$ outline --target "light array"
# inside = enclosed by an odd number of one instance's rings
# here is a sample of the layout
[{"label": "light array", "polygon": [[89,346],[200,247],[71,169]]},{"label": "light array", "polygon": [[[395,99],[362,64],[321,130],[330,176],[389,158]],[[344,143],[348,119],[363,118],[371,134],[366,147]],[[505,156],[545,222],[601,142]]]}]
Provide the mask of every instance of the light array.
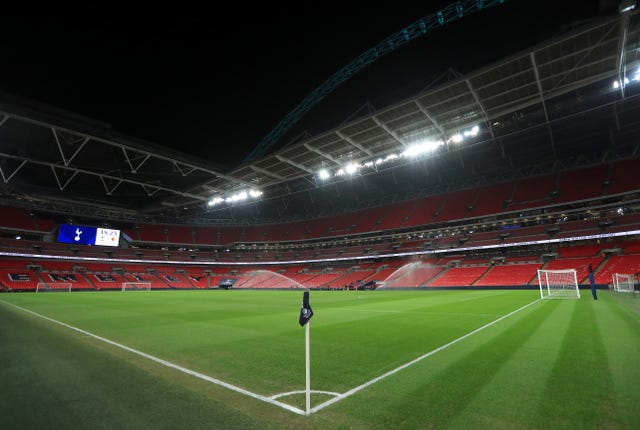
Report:
[{"label": "light array", "polygon": [[622,0],[620,3],[619,8],[619,12],[622,13],[628,12],[633,10],[636,8],[636,4],[635,0]]},{"label": "light array", "polygon": [[400,153],[392,153],[388,154],[384,157],[380,157],[374,160],[370,160],[359,162],[351,162],[336,170],[333,174],[326,168],[320,169],[317,173],[317,177],[321,180],[327,180],[333,177],[352,176],[360,172],[361,169],[370,168],[375,168],[395,160],[404,159],[411,159],[430,154],[449,143],[456,144],[460,144],[466,139],[476,137],[479,133],[480,129],[477,125],[455,134],[445,140],[441,139],[437,140],[421,139],[408,146]]},{"label": "light array", "polygon": [[233,203],[245,201],[250,198],[255,199],[259,198],[263,193],[262,191],[254,189],[249,190],[243,190],[228,196],[224,197],[217,196],[208,201],[208,206],[211,207],[224,203],[230,204]]},{"label": "light array", "polygon": [[[622,87],[626,87],[627,85],[640,82],[640,66],[635,72],[629,75],[630,77],[625,76],[622,80]],[[620,80],[615,80],[612,85],[614,89],[616,89],[620,88],[621,84]]]}]

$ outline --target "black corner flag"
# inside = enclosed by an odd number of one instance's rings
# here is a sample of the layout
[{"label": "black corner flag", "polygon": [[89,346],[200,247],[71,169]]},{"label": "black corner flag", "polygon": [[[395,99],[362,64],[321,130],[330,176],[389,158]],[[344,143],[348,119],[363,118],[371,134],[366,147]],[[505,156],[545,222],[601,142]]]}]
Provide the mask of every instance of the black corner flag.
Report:
[{"label": "black corner flag", "polygon": [[299,320],[300,327],[306,325],[313,315],[313,312],[310,306],[309,301],[309,292],[306,290],[303,294],[303,300]]}]

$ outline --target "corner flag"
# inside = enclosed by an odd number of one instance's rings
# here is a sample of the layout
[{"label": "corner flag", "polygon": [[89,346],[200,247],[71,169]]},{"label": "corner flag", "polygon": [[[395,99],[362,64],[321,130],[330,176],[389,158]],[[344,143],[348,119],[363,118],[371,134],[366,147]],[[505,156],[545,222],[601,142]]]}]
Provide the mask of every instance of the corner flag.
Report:
[{"label": "corner flag", "polygon": [[305,326],[310,319],[313,315],[313,312],[310,306],[309,301],[309,292],[306,290],[303,294],[303,300],[300,314],[299,321],[300,326]]}]

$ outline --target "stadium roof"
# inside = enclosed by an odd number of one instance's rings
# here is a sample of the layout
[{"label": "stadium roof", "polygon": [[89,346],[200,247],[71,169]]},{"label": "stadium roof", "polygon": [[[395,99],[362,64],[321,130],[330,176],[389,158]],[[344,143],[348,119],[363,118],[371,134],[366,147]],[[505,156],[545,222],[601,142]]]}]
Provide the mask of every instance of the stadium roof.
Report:
[{"label": "stadium roof", "polygon": [[[636,12],[607,17],[581,26],[568,33],[464,75],[460,75],[383,109],[366,111],[338,127],[316,136],[307,136],[258,160],[229,169],[191,156],[118,134],[106,124],[6,95],[0,95],[0,172],[3,180],[2,201],[41,210],[112,219],[167,219],[212,220],[280,219],[343,210],[479,183],[535,171],[536,166],[546,165],[558,170],[569,163],[589,163],[634,155],[639,141],[640,15]],[[250,190],[262,191],[259,204],[237,201],[215,205],[208,204],[214,196],[224,200]],[[326,179],[318,177],[320,169],[326,170]]]}]

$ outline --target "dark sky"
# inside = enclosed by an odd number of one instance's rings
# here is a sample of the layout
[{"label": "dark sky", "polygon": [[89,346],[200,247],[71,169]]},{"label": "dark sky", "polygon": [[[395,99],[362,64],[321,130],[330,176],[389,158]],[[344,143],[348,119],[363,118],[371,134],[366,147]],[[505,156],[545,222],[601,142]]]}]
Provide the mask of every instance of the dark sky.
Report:
[{"label": "dark sky", "polygon": [[[186,12],[168,10],[113,12],[38,14],[3,13],[0,22],[0,90],[23,96],[109,123],[121,133],[180,150],[230,167],[239,164],[267,133],[310,92],[359,55],[398,30],[452,2],[387,2],[383,7],[374,2],[339,3],[299,2],[289,5],[249,6],[246,2],[226,6],[226,10],[191,9]],[[328,99],[304,117],[292,134],[307,130],[315,134],[336,125],[368,101],[378,108],[420,91],[450,67],[463,73],[555,35],[562,26],[600,14],[599,0],[511,0],[503,4],[431,32],[378,61],[333,93]]]}]

